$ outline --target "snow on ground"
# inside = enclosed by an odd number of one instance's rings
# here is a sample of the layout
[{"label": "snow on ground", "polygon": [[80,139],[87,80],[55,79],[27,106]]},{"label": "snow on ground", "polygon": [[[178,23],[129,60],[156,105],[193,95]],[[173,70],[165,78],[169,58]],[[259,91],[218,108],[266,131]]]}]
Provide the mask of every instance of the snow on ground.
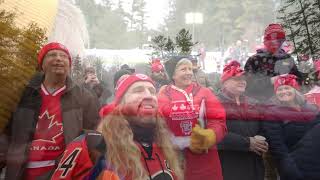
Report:
[{"label": "snow on ground", "polygon": [[[153,50],[143,50],[139,49],[125,50],[121,50],[99,49],[86,49],[85,51],[85,55],[88,56],[93,56],[100,57],[104,63],[105,68],[106,67],[111,66],[114,64],[127,64],[131,65],[139,63],[149,63],[152,51]],[[206,52],[205,64],[206,68],[206,69],[203,70],[208,73],[213,72],[221,72],[224,64],[223,59],[220,52]]]}]

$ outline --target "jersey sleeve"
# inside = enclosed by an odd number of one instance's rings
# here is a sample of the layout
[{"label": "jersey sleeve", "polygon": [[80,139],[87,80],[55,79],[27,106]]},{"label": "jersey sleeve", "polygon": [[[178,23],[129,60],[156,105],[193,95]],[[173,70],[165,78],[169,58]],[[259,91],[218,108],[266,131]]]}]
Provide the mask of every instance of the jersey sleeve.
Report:
[{"label": "jersey sleeve", "polygon": [[[159,113],[163,116],[163,118],[169,117],[170,112],[171,108],[171,102],[169,98],[166,93],[168,86],[166,86],[168,85],[164,86],[160,89],[157,97],[158,99],[158,104],[159,108],[158,109]],[[168,121],[167,123],[169,123]]]}]

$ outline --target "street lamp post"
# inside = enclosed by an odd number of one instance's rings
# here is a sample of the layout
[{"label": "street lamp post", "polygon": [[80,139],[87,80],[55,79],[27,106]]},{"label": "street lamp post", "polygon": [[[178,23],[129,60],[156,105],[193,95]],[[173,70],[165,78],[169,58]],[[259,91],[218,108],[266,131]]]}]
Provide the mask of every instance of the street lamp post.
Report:
[{"label": "street lamp post", "polygon": [[194,44],[195,40],[195,24],[203,24],[203,14],[198,12],[190,12],[185,14],[185,23],[188,24],[192,24],[192,41]]}]

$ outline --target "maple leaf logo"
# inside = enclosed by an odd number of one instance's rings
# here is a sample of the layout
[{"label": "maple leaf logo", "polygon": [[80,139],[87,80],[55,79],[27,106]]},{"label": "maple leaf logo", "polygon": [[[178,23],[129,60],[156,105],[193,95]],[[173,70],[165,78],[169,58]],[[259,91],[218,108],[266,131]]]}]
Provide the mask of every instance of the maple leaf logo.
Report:
[{"label": "maple leaf logo", "polygon": [[183,104],[180,105],[180,110],[185,110],[186,108],[187,107]]},{"label": "maple leaf logo", "polygon": [[59,122],[55,121],[55,115],[50,116],[48,111],[46,110],[43,114],[39,116],[39,119],[36,128],[36,132],[34,137],[35,141],[43,141],[52,143],[56,143],[56,141],[55,139],[63,133],[63,128],[62,123],[57,123]]},{"label": "maple leaf logo", "polygon": [[176,106],[176,104],[171,108],[175,111],[179,108]]}]

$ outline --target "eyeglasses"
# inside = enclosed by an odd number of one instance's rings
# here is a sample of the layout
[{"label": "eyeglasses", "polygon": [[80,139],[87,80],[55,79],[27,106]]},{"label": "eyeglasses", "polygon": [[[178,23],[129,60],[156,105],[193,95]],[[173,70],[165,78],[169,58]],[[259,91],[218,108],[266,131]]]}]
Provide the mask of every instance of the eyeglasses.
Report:
[{"label": "eyeglasses", "polygon": [[68,59],[68,55],[64,53],[52,52],[50,52],[46,54],[45,57],[48,58],[57,58],[58,56],[62,58],[63,59]]}]

